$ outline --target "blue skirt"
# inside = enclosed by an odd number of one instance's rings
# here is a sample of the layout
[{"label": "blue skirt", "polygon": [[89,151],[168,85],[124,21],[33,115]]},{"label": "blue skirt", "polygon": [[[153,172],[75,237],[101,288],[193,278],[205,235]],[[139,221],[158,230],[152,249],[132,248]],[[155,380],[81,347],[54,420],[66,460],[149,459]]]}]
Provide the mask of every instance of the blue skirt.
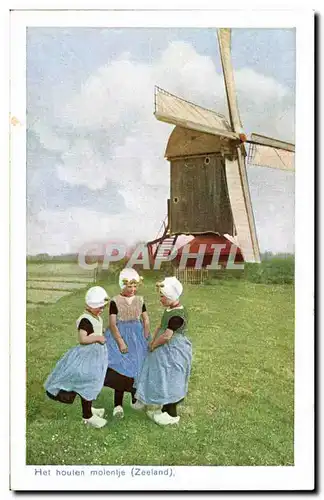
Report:
[{"label": "blue skirt", "polygon": [[134,320],[130,321],[117,321],[117,326],[122,338],[128,347],[128,352],[124,354],[120,352],[118,345],[110,330],[106,330],[105,334],[107,341],[107,345],[109,360],[108,367],[122,375],[136,379],[141,371],[143,364],[148,352],[148,341],[144,336],[144,331],[143,326],[140,320]]},{"label": "blue skirt", "polygon": [[84,345],[79,345],[70,349],[58,362],[44,384],[46,391],[55,396],[62,390],[68,392],[73,391],[89,401],[95,400],[102,389],[107,368],[108,361],[106,345],[98,343]]},{"label": "blue skirt", "polygon": [[135,397],[142,402],[148,405],[156,404],[161,405],[175,403],[183,399],[187,393],[191,367],[192,355],[192,348],[191,343],[183,334],[175,334],[169,342],[164,344],[148,354],[143,366],[137,385],[137,391]]}]

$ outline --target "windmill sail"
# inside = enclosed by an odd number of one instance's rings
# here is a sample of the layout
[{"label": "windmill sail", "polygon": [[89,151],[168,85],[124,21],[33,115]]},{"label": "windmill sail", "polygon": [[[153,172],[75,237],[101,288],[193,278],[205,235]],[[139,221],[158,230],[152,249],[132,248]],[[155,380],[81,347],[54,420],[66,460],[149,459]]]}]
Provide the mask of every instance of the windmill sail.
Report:
[{"label": "windmill sail", "polygon": [[158,87],[155,87],[155,110],[154,114],[158,120],[183,127],[211,134],[223,136],[232,139],[238,139],[238,135],[232,132],[230,125],[223,115],[219,114],[214,111],[207,109],[180,98]]},{"label": "windmill sail", "polygon": [[236,230],[236,239],[246,262],[254,262],[259,263],[261,260],[251,202],[247,178],[245,165],[241,150],[237,149],[238,154],[237,158],[225,157],[225,166],[228,190],[234,222]]},{"label": "windmill sail", "polygon": [[[237,146],[237,159],[232,159],[225,156],[226,173],[228,190],[234,222],[236,229],[238,242],[243,255],[246,262],[260,262],[260,255],[253,212],[248,183],[245,162],[241,148]],[[218,30],[218,40],[227,98],[231,123],[233,131],[239,135],[243,133],[242,125],[239,113],[235,87],[234,74],[231,58],[231,29],[226,28]]]},{"label": "windmill sail", "polygon": [[248,165],[263,166],[278,169],[289,171],[294,171],[295,169],[294,163],[295,157],[295,148],[294,144],[289,143],[252,133],[251,138],[248,142],[250,143],[248,155]]},{"label": "windmill sail", "polygon": [[295,152],[295,145],[292,143],[285,142],[277,139],[270,138],[270,137],[254,133],[252,135],[251,133],[251,138],[248,142],[252,144],[254,144],[273,147],[277,149],[280,149],[285,150],[291,152]]},{"label": "windmill sail", "polygon": [[251,145],[249,149],[248,160],[249,165],[259,166],[284,170],[293,172],[295,170],[294,161],[295,153],[267,146]]},{"label": "windmill sail", "polygon": [[235,86],[233,68],[231,58],[231,29],[227,28],[218,29],[218,38],[220,54],[224,77],[225,87],[229,110],[231,124],[233,131],[239,134],[243,132],[241,120],[239,114]]}]

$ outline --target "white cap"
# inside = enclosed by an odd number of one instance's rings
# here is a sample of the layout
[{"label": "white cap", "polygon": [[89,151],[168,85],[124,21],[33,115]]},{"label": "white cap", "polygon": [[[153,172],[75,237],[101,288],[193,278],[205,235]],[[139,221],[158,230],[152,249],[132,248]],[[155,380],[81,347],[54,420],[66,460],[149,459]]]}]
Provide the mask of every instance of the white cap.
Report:
[{"label": "white cap", "polygon": [[95,308],[103,307],[108,301],[109,297],[106,291],[102,287],[98,286],[94,286],[89,289],[86,294],[85,299],[86,304],[90,307]]},{"label": "white cap", "polygon": [[141,279],[138,273],[132,268],[125,268],[120,272],[119,277],[119,285],[121,289],[125,288],[127,283],[134,280],[138,283],[140,283]]},{"label": "white cap", "polygon": [[167,277],[159,284],[160,288],[160,292],[167,298],[170,300],[174,301],[178,300],[181,295],[183,291],[183,286],[179,280],[175,277]]}]

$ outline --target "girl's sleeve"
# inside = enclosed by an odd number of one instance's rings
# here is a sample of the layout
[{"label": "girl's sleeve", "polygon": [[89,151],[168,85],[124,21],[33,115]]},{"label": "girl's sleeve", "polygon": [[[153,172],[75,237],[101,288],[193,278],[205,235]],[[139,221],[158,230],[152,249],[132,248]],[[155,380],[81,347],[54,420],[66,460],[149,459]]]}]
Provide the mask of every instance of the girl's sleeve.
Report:
[{"label": "girl's sleeve", "polygon": [[110,304],[109,312],[110,316],[112,314],[116,315],[118,314],[118,310],[117,305],[115,301],[111,301]]},{"label": "girl's sleeve", "polygon": [[183,325],[184,321],[180,316],[174,316],[172,317],[171,317],[168,323],[168,329],[172,330],[174,332]]},{"label": "girl's sleeve", "polygon": [[94,333],[94,330],[92,325],[90,321],[86,318],[82,318],[78,326],[78,330],[82,329],[82,330],[86,331],[88,335]]}]

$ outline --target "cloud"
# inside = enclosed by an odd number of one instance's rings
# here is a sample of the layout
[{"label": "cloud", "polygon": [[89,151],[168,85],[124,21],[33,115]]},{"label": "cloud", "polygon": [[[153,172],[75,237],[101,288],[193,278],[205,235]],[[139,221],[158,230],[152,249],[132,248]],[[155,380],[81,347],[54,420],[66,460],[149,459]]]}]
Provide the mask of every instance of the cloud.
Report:
[{"label": "cloud", "polygon": [[62,154],[57,170],[58,178],[73,185],[83,185],[95,191],[102,189],[111,181],[120,186],[119,191],[122,192],[125,185],[147,185],[147,187],[159,185],[169,186],[169,172],[168,165],[164,157],[164,151],[171,128],[167,126],[159,130],[157,124],[153,123],[150,131],[140,130],[135,130],[132,134],[120,139],[120,144],[113,144],[102,152],[95,142],[88,139],[76,139],[70,149]]},{"label": "cloud", "polygon": [[[45,252],[52,254],[79,252],[82,246],[90,242],[100,243],[120,239],[128,245],[140,240],[146,241],[155,237],[157,229],[155,221],[164,219],[164,209],[156,203],[153,195],[149,197],[144,189],[139,193],[129,192],[129,207],[136,212],[136,217],[131,209],[122,214],[115,214],[77,207],[73,207],[63,211],[49,210],[42,210],[35,216],[30,218],[28,222],[27,243],[29,255]],[[136,195],[145,197],[138,199]]]},{"label": "cloud", "polygon": [[294,96],[290,89],[281,84],[272,78],[258,73],[248,68],[243,68],[235,73],[236,84],[238,91],[238,103],[244,128],[249,133],[255,132],[291,142],[294,142]]},{"label": "cloud", "polygon": [[91,75],[82,86],[80,92],[64,105],[61,112],[63,122],[71,124],[75,127],[103,128],[109,130],[113,126],[125,126],[129,123],[133,123],[135,118],[139,117],[146,120],[152,112],[151,102],[153,89],[152,77],[150,66],[141,63],[131,62],[129,53],[122,53],[119,58],[107,65],[100,67],[95,74]]},{"label": "cloud", "polygon": [[[186,42],[176,41],[169,44],[159,59],[150,65],[132,60],[130,53],[123,53],[115,60],[99,69],[85,81],[80,90],[61,110],[61,120],[76,127],[103,128],[108,131],[117,126],[115,133],[132,130],[134,126],[150,127],[153,121],[153,90],[155,83],[186,99],[194,101],[201,105],[210,107],[218,111],[227,113],[223,76],[217,72],[211,57],[198,54],[192,46]],[[290,90],[273,78],[262,75],[249,68],[243,68],[235,72],[240,111],[246,115],[246,127],[249,128],[250,122],[254,122],[254,113],[261,114],[274,108],[275,113],[269,117],[273,123],[279,119],[283,103],[286,107],[285,99],[291,95]],[[293,102],[288,102],[289,107],[293,107]]]},{"label": "cloud", "polygon": [[[217,72],[211,56],[198,54],[193,46],[187,42],[177,41],[171,43],[152,64],[134,60],[130,53],[122,53],[113,61],[100,67],[83,82],[79,91],[67,97],[62,94],[59,107],[57,102],[52,104],[55,111],[55,130],[43,121],[36,121],[33,127],[44,147],[52,151],[60,151],[60,160],[56,165],[56,174],[59,180],[72,186],[86,187],[101,196],[107,186],[114,185],[118,192],[123,197],[126,211],[118,215],[114,215],[73,207],[57,216],[55,211],[45,210],[38,219],[30,223],[30,246],[53,245],[47,241],[57,234],[56,248],[67,238],[72,249],[83,240],[101,233],[130,234],[135,240],[153,237],[166,213],[166,203],[169,193],[169,166],[163,155],[172,126],[157,121],[153,115],[153,91],[156,84],[182,97],[227,115],[225,92],[222,75]],[[262,75],[249,68],[243,68],[235,72],[239,104],[244,126],[247,131],[261,133],[292,141],[294,133],[294,102],[290,90],[271,77]],[[44,222],[49,229],[48,234],[39,234],[44,228]],[[33,233],[36,239],[33,244]]]},{"label": "cloud", "polygon": [[260,74],[254,70],[249,68],[243,68],[235,73],[235,79],[237,88],[243,100],[257,105],[261,104],[261,105],[282,100],[289,93],[289,89],[271,77]]},{"label": "cloud", "polygon": [[[150,65],[130,60],[130,54],[124,53],[111,63],[101,67],[84,82],[79,93],[62,107],[60,117],[63,124],[94,131],[100,129],[105,131],[108,137],[113,137],[113,144],[108,154],[102,155],[96,149],[91,139],[77,140],[62,157],[63,164],[58,169],[58,174],[61,179],[71,183],[87,185],[92,189],[101,189],[109,179],[115,179],[135,181],[134,176],[141,182],[166,183],[167,168],[163,164],[163,156],[168,136],[173,127],[156,122],[153,114],[153,90],[155,84],[159,84],[172,92],[205,106],[209,106],[227,114],[224,87],[222,75],[218,74],[211,57],[198,54],[190,44],[178,41],[171,43],[154,64]],[[252,131],[275,135],[282,130],[293,134],[292,108],[277,111],[289,93],[288,89],[273,79],[259,74],[247,67],[235,72],[240,108],[246,128]],[[282,121],[281,111],[284,111],[286,118]]]},{"label": "cloud", "polygon": [[261,167],[248,167],[248,176],[258,238],[261,251],[284,252],[294,252],[294,225],[295,221],[294,206],[294,187],[295,181],[294,174],[290,172]]},{"label": "cloud", "polygon": [[74,142],[70,149],[64,152],[61,157],[61,162],[57,167],[57,174],[60,180],[64,181],[73,185],[83,185],[88,187],[93,190],[98,190],[103,188],[106,184],[108,179],[107,168],[102,158],[93,151],[93,146],[89,140],[79,139]]},{"label": "cloud", "polygon": [[40,143],[46,150],[53,151],[64,152],[68,150],[69,146],[69,141],[63,137],[61,137],[50,127],[45,123],[38,118],[36,118],[28,129],[33,131],[37,137]]}]

